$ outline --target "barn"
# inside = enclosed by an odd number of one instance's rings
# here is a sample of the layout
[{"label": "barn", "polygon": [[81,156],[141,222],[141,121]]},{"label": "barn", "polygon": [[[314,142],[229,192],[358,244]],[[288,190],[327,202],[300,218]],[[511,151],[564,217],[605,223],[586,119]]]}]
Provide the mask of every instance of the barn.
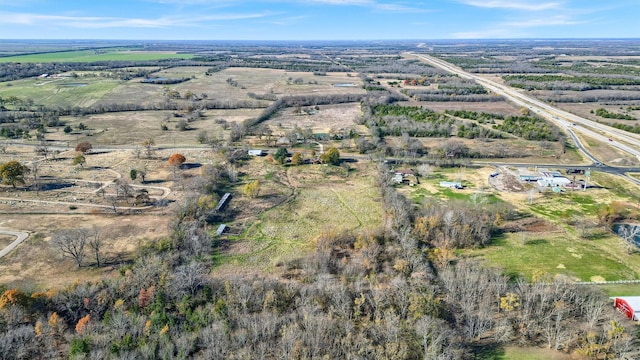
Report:
[{"label": "barn", "polygon": [[614,301],[614,305],[617,309],[631,320],[640,321],[640,296],[629,296],[625,297],[613,297]]}]

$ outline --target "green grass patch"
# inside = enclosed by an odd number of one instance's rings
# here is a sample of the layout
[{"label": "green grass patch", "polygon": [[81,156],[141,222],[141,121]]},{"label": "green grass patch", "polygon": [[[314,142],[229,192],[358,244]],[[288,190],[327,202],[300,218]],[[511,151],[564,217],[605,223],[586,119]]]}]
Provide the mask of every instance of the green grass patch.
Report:
[{"label": "green grass patch", "polygon": [[595,198],[582,192],[569,190],[564,193],[546,193],[544,197],[538,200],[527,208],[533,213],[554,222],[565,222],[573,217],[580,216],[596,216],[598,209],[601,205]]},{"label": "green grass patch", "polygon": [[193,54],[178,54],[174,52],[156,52],[132,51],[128,49],[115,48],[106,50],[102,48],[100,51],[90,50],[67,51],[11,56],[0,58],[0,62],[6,63],[9,62],[28,62],[32,63],[45,62],[88,62],[111,61],[145,61],[171,59],[189,59],[193,57]]},{"label": "green grass patch", "polygon": [[411,193],[412,200],[416,203],[421,203],[428,197],[430,197],[434,195],[427,190],[427,189],[420,187]]},{"label": "green grass patch", "polygon": [[640,193],[637,186],[632,184],[628,181],[616,176],[600,172],[592,172],[591,176],[594,181],[601,186],[605,187],[608,191],[617,196],[628,200],[635,203],[640,203]]},{"label": "green grass patch", "polygon": [[[58,79],[29,79],[14,81],[10,83],[13,86],[0,86],[0,97],[4,97],[15,96],[23,100],[32,99],[36,105],[55,106],[90,106],[112,92],[124,83],[123,81],[93,77],[82,77],[74,79],[72,78]],[[68,84],[87,84],[82,86],[68,86]]]},{"label": "green grass patch", "polygon": [[546,236],[536,234],[508,233],[501,239],[485,249],[467,251],[471,255],[479,255],[491,263],[502,267],[506,273],[513,275],[520,275],[529,280],[535,271],[541,271],[553,275],[562,274],[581,281],[591,281],[593,277],[601,277],[608,281],[619,280],[637,279],[638,275],[635,271],[606,252],[602,251],[601,244],[595,241],[580,240],[569,237],[565,234],[557,234]]},{"label": "green grass patch", "polygon": [[640,296],[640,284],[608,284],[606,285],[597,285],[597,288],[602,291],[609,296]]},{"label": "green grass patch", "polygon": [[381,203],[374,201],[379,195],[370,177],[364,177],[345,182],[335,180],[328,183],[318,179],[317,186],[307,186],[299,188],[297,197],[291,201],[263,213],[238,240],[251,241],[253,249],[246,254],[240,255],[220,255],[215,259],[219,264],[231,262],[235,264],[268,265],[295,255],[298,256],[312,249],[319,234],[326,229],[344,229],[358,231],[367,229],[372,230],[378,227],[382,220],[382,210]]}]

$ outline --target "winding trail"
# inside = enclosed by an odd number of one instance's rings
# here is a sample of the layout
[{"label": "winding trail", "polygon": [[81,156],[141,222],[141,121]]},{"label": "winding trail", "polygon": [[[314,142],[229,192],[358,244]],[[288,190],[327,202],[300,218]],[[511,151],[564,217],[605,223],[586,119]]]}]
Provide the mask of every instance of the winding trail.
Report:
[{"label": "winding trail", "polygon": [[12,230],[0,229],[0,234],[14,236],[16,237],[16,240],[11,243],[7,246],[4,249],[0,250],[0,258],[4,257],[14,249],[21,243],[29,237],[29,233],[25,232]]}]

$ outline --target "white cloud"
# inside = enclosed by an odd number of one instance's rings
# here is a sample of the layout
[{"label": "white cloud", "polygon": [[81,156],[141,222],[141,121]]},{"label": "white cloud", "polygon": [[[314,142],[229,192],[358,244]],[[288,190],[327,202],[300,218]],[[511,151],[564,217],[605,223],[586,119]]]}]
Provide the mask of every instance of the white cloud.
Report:
[{"label": "white cloud", "polygon": [[511,27],[527,28],[532,27],[558,26],[583,24],[583,22],[572,20],[564,16],[554,16],[556,17],[534,18],[516,22],[508,22],[503,24],[504,26]]},{"label": "white cloud", "polygon": [[472,6],[486,8],[498,8],[518,10],[529,11],[540,11],[558,9],[563,5],[559,2],[546,2],[514,0],[459,0],[463,3]]},{"label": "white cloud", "polygon": [[0,17],[4,18],[3,22],[13,24],[28,25],[32,24],[62,26],[78,28],[107,28],[122,27],[145,28],[155,28],[175,26],[192,26],[196,24],[211,21],[227,21],[257,18],[268,16],[270,14],[264,13],[228,14],[211,15],[199,16],[186,16],[162,17],[153,19],[110,17],[45,15],[30,13],[16,13],[0,12]]},{"label": "white cloud", "polygon": [[375,3],[374,1],[370,0],[310,0],[304,2],[313,3],[319,3],[333,5],[338,5],[359,6],[365,6],[374,5]]}]

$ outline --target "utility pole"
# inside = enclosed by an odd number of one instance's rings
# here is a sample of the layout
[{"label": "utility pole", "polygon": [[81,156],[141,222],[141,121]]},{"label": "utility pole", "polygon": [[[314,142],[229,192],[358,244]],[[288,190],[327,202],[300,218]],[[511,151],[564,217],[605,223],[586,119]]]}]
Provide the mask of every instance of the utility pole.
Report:
[{"label": "utility pole", "polygon": [[585,184],[583,190],[584,191],[586,191],[590,177],[590,169],[589,167],[585,173],[586,177]]}]

